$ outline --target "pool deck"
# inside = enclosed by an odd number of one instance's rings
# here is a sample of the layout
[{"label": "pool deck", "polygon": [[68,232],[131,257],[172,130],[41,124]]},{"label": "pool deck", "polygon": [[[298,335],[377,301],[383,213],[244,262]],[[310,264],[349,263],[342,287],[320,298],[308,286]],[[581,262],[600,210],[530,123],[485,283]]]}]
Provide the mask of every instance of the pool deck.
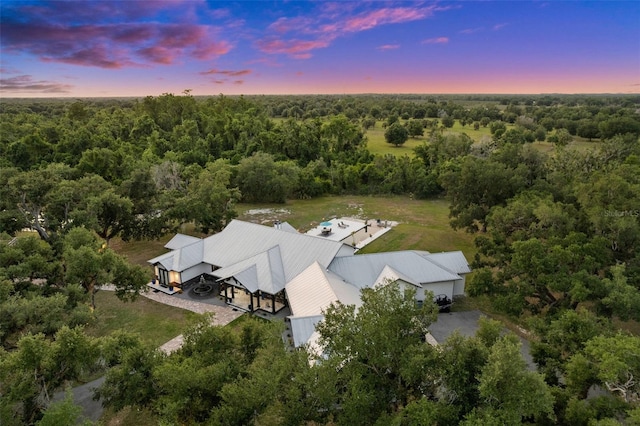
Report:
[{"label": "pool deck", "polygon": [[[375,219],[364,220],[346,217],[340,218],[332,218],[327,220],[323,220],[322,223],[331,223],[331,227],[319,225],[306,232],[305,234],[335,241],[339,241],[353,246],[358,250],[383,235],[397,225],[398,222]],[[327,228],[331,231],[327,233]]]}]

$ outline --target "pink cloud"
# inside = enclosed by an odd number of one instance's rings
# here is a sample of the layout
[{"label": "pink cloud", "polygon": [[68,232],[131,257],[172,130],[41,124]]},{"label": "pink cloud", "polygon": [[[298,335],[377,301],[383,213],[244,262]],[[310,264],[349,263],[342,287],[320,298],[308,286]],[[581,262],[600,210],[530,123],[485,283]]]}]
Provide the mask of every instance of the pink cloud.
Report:
[{"label": "pink cloud", "polygon": [[44,80],[34,80],[32,76],[28,75],[23,75],[19,76],[0,79],[0,91],[3,91],[15,93],[46,93],[50,94],[57,93],[68,93],[72,90],[74,86],[66,84]]},{"label": "pink cloud", "polygon": [[282,17],[277,20],[268,26],[268,30],[271,30],[281,34],[294,30],[301,31],[308,27],[312,23],[310,19],[305,17],[295,17],[291,18],[287,17]]},{"label": "pink cloud", "polygon": [[142,57],[146,59],[146,61],[158,64],[163,64],[167,65],[172,63],[174,59],[174,51],[165,47],[159,46],[154,46],[146,48],[140,49],[137,53]]},{"label": "pink cloud", "polygon": [[377,49],[383,51],[388,50],[392,50],[397,49],[401,46],[398,44],[388,44],[379,46],[378,47]]},{"label": "pink cloud", "polygon": [[[458,6],[441,7],[437,6],[417,7],[394,7],[370,8],[370,4],[364,4],[368,10],[362,11],[362,3],[352,2],[327,2],[322,3],[318,13],[313,18],[309,17],[279,18],[268,27],[271,32],[275,33],[256,42],[258,49],[269,54],[285,54],[298,59],[306,59],[312,56],[311,52],[316,49],[328,47],[336,38],[352,33],[369,30],[382,25],[395,24],[419,20],[431,17],[434,13]],[[295,32],[303,37],[297,38],[283,39],[281,35],[288,32]],[[300,38],[312,38],[308,40],[301,40]],[[387,49],[396,48],[388,45]]]},{"label": "pink cloud", "polygon": [[[228,53],[233,47],[229,41],[220,38],[217,29],[210,26],[187,22],[168,24],[157,21],[132,22],[123,18],[146,17],[161,10],[174,8],[183,2],[164,1],[160,2],[118,2],[117,7],[111,2],[93,2],[90,7],[78,7],[68,2],[57,2],[55,13],[49,5],[14,7],[2,21],[2,46],[5,50],[31,54],[47,62],[58,62],[103,68],[118,68],[153,64],[168,65],[184,58],[206,60]],[[188,8],[197,3],[188,2],[183,5]],[[114,16],[124,19],[116,23]]]},{"label": "pink cloud", "polygon": [[327,47],[329,45],[329,41],[325,40],[299,40],[295,39],[291,40],[272,39],[258,41],[257,46],[262,51],[269,54],[287,54],[297,59],[307,59],[311,57],[310,51],[315,49]]},{"label": "pink cloud", "polygon": [[422,41],[421,44],[445,44],[449,42],[449,38],[447,37],[435,37],[437,38],[433,38],[427,39]]},{"label": "pink cloud", "polygon": [[471,34],[482,31],[483,29],[483,27],[477,27],[475,28],[471,28],[462,30],[458,33],[465,34]]},{"label": "pink cloud", "polygon": [[384,8],[364,13],[358,16],[346,20],[344,24],[344,30],[348,32],[357,32],[370,29],[380,25],[406,22],[423,19],[433,15],[434,11],[434,7],[422,8],[413,8],[402,7],[398,8]]},{"label": "pink cloud", "polygon": [[501,23],[493,26],[493,30],[496,31],[497,31],[509,25],[508,23]]},{"label": "pink cloud", "polygon": [[216,75],[218,74],[230,76],[241,76],[250,74],[253,70],[246,69],[234,71],[230,70],[224,70],[212,69],[210,70],[199,73],[202,75]]}]

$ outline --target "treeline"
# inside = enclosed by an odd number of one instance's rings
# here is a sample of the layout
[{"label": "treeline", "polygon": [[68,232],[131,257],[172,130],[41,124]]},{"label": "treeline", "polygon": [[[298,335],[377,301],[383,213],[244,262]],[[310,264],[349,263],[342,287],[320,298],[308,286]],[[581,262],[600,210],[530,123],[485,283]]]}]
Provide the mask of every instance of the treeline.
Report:
[{"label": "treeline", "polygon": [[[49,405],[51,391],[82,374],[106,366],[114,368],[102,393],[110,405],[145,407],[169,422],[259,423],[422,424],[517,424],[521,422],[576,424],[638,420],[639,384],[638,337],[630,334],[640,319],[640,99],[636,96],[536,96],[439,98],[423,96],[192,97],[186,94],[121,100],[21,101],[0,103],[0,342],[0,413],[3,421],[35,423]],[[148,278],[109,249],[109,240],[156,238],[189,221],[205,232],[220,230],[235,216],[237,202],[283,202],[289,199],[342,194],[411,194],[417,198],[445,196],[450,200],[451,226],[477,234],[477,254],[467,289],[472,297],[488,297],[496,308],[529,330],[533,356],[541,375],[529,374],[512,353],[517,344],[499,337],[455,338],[440,353],[415,340],[410,329],[420,317],[428,326],[429,318],[397,301],[397,308],[413,319],[382,335],[382,301],[345,331],[327,326],[320,330],[329,350],[324,367],[310,370],[303,353],[285,354],[266,330],[247,328],[240,340],[219,329],[195,328],[182,351],[168,357],[142,347],[133,336],[118,336],[118,344],[89,340],[79,327],[91,320],[91,297],[98,285],[114,282],[121,298],[134,297]],[[401,127],[423,141],[410,156],[372,155],[367,148],[366,131],[373,126]],[[469,128],[488,127],[490,135],[479,141],[449,129],[456,123]],[[597,141],[590,149],[575,149],[569,144],[576,136]],[[340,325],[356,319],[356,313],[336,307]],[[546,154],[529,143],[538,140],[553,142],[555,149]],[[494,377],[507,360],[515,363],[507,376]],[[23,228],[35,228],[39,237],[14,237]],[[522,396],[528,392],[539,396],[535,408]],[[596,384],[606,395],[588,397]],[[508,377],[522,377],[522,390]],[[364,338],[356,354],[350,344]],[[235,360],[209,365],[211,358]],[[60,373],[55,365],[69,365]],[[124,349],[116,355],[113,344]]]},{"label": "treeline", "polygon": [[[283,202],[288,198],[305,198],[328,194],[410,194],[420,199],[444,193],[436,163],[469,154],[483,156],[505,144],[515,145],[547,139],[565,146],[575,134],[605,139],[623,135],[640,135],[640,120],[634,108],[640,103],[637,97],[551,98],[511,98],[503,109],[496,102],[466,107],[452,101],[397,99],[393,97],[221,97],[200,99],[190,96],[187,91],[184,96],[165,95],[134,100],[7,102],[2,104],[0,146],[3,170],[0,180],[4,189],[0,230],[12,233],[29,223],[57,229],[72,221],[80,221],[76,210],[87,211],[88,199],[104,198],[97,203],[118,204],[120,230],[109,230],[109,225],[102,224],[103,239],[119,233],[126,238],[154,237],[170,229],[171,222],[195,221],[206,231],[219,229],[234,215],[233,204],[238,201]],[[417,156],[373,156],[368,152],[365,129],[380,123],[387,126],[401,121],[409,130],[409,136],[418,137],[427,134]],[[471,138],[442,131],[457,121],[465,125],[489,126],[493,137],[473,146]],[[314,115],[288,114],[294,108]],[[78,184],[84,193],[66,188]],[[29,182],[37,182],[35,194],[29,187]],[[208,187],[215,187],[219,194],[213,196]],[[15,209],[20,204],[22,215]]]}]

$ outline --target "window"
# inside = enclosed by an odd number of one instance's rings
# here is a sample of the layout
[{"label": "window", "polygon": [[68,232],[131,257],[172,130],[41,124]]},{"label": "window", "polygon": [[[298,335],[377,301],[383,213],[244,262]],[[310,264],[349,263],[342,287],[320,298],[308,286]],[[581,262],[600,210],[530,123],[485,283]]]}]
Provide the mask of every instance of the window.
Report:
[{"label": "window", "polygon": [[169,274],[167,270],[162,268],[158,268],[159,276],[159,283],[162,285],[168,286],[170,282],[169,281]]}]

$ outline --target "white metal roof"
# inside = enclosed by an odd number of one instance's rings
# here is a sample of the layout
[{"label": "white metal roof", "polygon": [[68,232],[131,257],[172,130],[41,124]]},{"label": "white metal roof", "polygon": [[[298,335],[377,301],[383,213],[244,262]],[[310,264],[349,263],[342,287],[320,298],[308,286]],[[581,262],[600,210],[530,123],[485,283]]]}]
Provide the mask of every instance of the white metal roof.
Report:
[{"label": "white metal roof", "polygon": [[224,230],[205,239],[203,262],[222,267],[228,266],[278,246],[284,271],[285,282],[291,280],[315,261],[327,265],[344,245],[342,243],[296,233],[252,223],[236,220],[232,220]]},{"label": "white metal roof", "polygon": [[395,270],[386,264],[382,271],[376,279],[371,288],[375,288],[386,285],[388,281],[394,282],[398,280],[401,280],[409,284],[413,285],[417,287],[422,287],[419,283],[414,282],[412,279],[401,273]]},{"label": "white metal roof", "polygon": [[[191,243],[150,260],[150,264],[159,264],[168,270],[181,272],[200,263],[207,263],[223,269],[220,273],[226,277],[245,271],[244,276],[248,286],[274,294],[283,289],[286,282],[291,280],[316,260],[326,265],[338,254],[343,255],[350,252],[344,248],[350,248],[342,243],[293,232],[290,226],[284,226],[280,229],[237,220],[233,220],[220,232],[204,239],[196,239]],[[170,240],[176,245],[190,241],[193,237],[184,236]],[[248,270],[252,265],[256,265],[256,269],[252,276]],[[270,251],[277,246],[277,251]]]},{"label": "white metal roof", "polygon": [[452,252],[430,253],[422,256],[433,261],[458,274],[463,274],[470,273],[471,269],[465,256],[461,251],[453,251]]},{"label": "white metal roof", "polygon": [[197,241],[177,249],[147,261],[152,264],[161,264],[166,269],[180,272],[185,270],[202,262],[203,255],[204,241],[199,239],[195,240]]},{"label": "white metal roof", "polygon": [[298,230],[287,222],[281,222],[278,229],[289,232],[298,233],[299,233]]},{"label": "white metal roof", "polygon": [[316,325],[325,318],[323,315],[312,315],[314,316],[296,317],[289,317],[294,345],[295,347],[299,347],[307,343],[312,335],[314,334]]},{"label": "white metal roof", "polygon": [[359,288],[372,287],[383,270],[387,265],[397,272],[405,276],[410,282],[423,284],[428,283],[459,280],[460,276],[413,251],[390,252],[342,257],[336,257],[329,265],[329,269]]},{"label": "white metal roof", "polygon": [[163,246],[168,249],[173,250],[178,249],[196,242],[202,240],[199,238],[183,234],[178,233]]},{"label": "white metal roof", "polygon": [[212,274],[220,278],[228,278],[234,276],[246,288],[253,293],[259,289],[270,294],[275,294],[284,289],[285,285],[284,269],[279,246],[275,246],[266,251],[223,268],[216,270]]},{"label": "white metal roof", "polygon": [[358,307],[361,305],[360,292],[358,288],[350,284],[345,282],[339,277],[330,271],[325,270],[318,262],[315,262],[292,280],[286,284],[286,289],[287,297],[293,316],[307,316],[320,315],[333,303],[340,302],[346,305],[354,304]]}]

